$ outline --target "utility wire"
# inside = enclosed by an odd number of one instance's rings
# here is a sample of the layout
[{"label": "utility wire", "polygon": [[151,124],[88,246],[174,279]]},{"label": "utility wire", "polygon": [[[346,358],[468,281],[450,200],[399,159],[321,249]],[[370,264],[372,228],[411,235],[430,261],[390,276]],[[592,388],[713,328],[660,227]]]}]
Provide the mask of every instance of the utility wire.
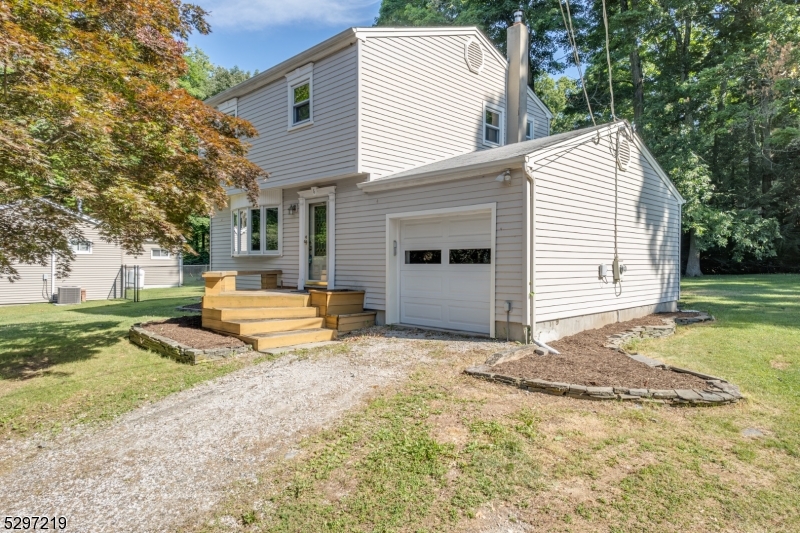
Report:
[{"label": "utility wire", "polygon": [[602,0],[604,25],[605,29],[605,39],[606,53],[608,68],[608,74],[610,94],[610,103],[612,118],[616,122],[612,77],[612,69],[610,55],[609,29],[606,5],[606,1]]},{"label": "utility wire", "polygon": [[586,101],[591,120],[594,126],[597,126],[591,106],[584,79],[579,55],[574,34],[569,6],[569,0],[566,0],[566,16],[565,14],[564,5],[559,1],[559,5],[564,23],[573,52],[574,58],[581,82],[581,84]]}]

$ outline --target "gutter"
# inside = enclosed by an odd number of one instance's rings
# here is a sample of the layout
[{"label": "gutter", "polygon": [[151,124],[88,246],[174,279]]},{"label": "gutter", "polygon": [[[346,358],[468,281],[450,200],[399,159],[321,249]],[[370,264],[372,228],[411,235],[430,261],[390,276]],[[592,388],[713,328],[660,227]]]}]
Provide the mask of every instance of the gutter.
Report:
[{"label": "gutter", "polygon": [[524,164],[524,156],[516,156],[507,159],[437,170],[404,176],[383,178],[375,180],[358,183],[357,187],[365,193],[396,189],[434,183],[457,180],[467,177],[477,177],[482,174],[499,173],[509,169],[521,168]]}]

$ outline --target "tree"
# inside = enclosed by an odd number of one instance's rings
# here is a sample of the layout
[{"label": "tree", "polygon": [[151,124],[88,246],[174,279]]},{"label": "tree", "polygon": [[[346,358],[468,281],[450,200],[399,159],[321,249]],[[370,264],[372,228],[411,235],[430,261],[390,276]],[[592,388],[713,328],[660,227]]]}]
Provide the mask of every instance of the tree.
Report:
[{"label": "tree", "polygon": [[11,0],[0,4],[0,205],[11,206],[0,210],[0,236],[19,232],[21,216],[30,235],[49,235],[49,239],[0,239],[0,275],[15,278],[14,262],[43,264],[53,252],[63,273],[73,257],[68,242],[74,238],[74,218],[67,212],[34,199],[47,198],[59,206],[76,208],[79,202],[86,213],[102,222],[101,235],[133,253],[141,253],[144,241],[151,239],[174,251],[182,247],[182,235],[189,232],[191,214],[206,213],[226,203],[225,185],[245,189],[254,200],[258,192],[257,179],[267,174],[246,158],[247,145],[239,139],[258,135],[250,123],[209,108],[177,84],[187,70],[184,41],[191,31],[209,32],[202,8],[175,0],[142,0],[134,3],[117,0]]},{"label": "tree", "polygon": [[222,66],[214,65],[209,58],[198,46],[187,51],[184,56],[188,66],[186,73],[179,81],[179,85],[185,89],[193,96],[201,100],[205,100],[258,74],[258,69],[252,74],[248,71],[243,71],[237,65],[229,69]]}]

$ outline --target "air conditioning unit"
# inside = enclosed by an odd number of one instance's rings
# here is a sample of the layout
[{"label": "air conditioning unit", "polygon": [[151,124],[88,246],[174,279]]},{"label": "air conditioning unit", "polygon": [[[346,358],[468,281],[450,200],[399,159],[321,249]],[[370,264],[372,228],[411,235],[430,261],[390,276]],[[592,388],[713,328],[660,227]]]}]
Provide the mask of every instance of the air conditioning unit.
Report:
[{"label": "air conditioning unit", "polygon": [[81,288],[76,286],[63,286],[58,288],[58,305],[81,304]]}]

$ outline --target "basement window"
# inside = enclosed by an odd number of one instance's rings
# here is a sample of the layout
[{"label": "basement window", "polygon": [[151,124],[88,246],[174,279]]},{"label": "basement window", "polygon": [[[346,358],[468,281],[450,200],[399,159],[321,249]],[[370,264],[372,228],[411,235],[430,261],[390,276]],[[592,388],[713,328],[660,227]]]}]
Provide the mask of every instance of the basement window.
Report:
[{"label": "basement window", "polygon": [[484,116],[483,123],[484,137],[483,141],[485,145],[498,146],[502,145],[503,135],[503,120],[504,116],[503,112],[499,107],[486,103],[484,106]]}]

